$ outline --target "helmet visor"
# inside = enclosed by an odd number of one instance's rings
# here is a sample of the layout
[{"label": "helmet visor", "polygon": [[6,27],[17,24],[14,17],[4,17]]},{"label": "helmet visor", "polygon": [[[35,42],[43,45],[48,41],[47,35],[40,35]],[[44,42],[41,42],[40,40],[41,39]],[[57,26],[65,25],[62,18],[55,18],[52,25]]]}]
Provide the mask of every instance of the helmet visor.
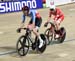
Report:
[{"label": "helmet visor", "polygon": [[50,9],[50,11],[54,11],[54,9]]}]

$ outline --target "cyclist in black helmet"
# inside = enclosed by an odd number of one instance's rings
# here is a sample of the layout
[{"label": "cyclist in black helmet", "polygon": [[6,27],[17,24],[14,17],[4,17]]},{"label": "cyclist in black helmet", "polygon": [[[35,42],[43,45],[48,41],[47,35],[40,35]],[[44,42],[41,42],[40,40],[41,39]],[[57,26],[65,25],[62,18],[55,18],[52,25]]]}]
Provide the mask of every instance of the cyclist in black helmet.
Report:
[{"label": "cyclist in black helmet", "polygon": [[38,11],[37,13],[37,11],[33,9],[29,9],[29,7],[28,6],[24,6],[22,9],[22,13],[23,12],[21,25],[18,29],[17,31],[20,32],[22,30],[20,29],[24,27],[25,19],[26,21],[26,16],[30,17],[31,19],[27,27],[31,30],[33,30],[33,33],[39,38],[40,42],[39,48],[41,48],[43,45],[43,41],[40,36],[38,32],[37,31],[41,25],[42,21],[42,19],[39,13]]}]

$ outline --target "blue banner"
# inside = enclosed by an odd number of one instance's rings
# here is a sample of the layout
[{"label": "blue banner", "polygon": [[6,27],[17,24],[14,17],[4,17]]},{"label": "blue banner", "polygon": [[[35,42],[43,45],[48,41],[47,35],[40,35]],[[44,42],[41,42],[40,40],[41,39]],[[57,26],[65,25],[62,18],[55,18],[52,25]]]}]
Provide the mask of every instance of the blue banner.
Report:
[{"label": "blue banner", "polygon": [[21,11],[21,8],[24,6],[29,6],[31,8],[29,9],[34,9],[43,8],[42,1],[43,0],[29,0],[25,1],[21,0],[23,1],[19,0],[21,1],[9,2],[0,2],[0,13],[4,13],[15,12]]}]

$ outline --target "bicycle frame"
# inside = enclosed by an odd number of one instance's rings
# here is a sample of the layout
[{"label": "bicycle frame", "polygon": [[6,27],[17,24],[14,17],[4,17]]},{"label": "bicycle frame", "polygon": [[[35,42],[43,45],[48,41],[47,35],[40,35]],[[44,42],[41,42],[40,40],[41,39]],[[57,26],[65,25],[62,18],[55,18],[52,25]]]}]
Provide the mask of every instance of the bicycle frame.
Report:
[{"label": "bicycle frame", "polygon": [[[33,42],[33,41],[31,37],[31,34],[32,30],[30,30],[27,28],[21,28],[25,30],[26,30],[25,36],[32,44]],[[31,46],[30,45],[30,47],[31,47]]]},{"label": "bicycle frame", "polygon": [[50,26],[51,24],[50,29],[52,32],[53,33],[55,34],[55,30],[56,30],[54,23],[50,22],[49,21]]},{"label": "bicycle frame", "polygon": [[[49,23],[51,24],[50,29],[54,35],[54,39],[57,39],[55,38],[56,32],[56,28],[54,23],[50,22]],[[60,38],[64,36],[63,35],[61,36],[60,37]],[[64,29],[64,27],[61,28]],[[60,32],[59,31],[59,33],[60,33]],[[62,33],[62,32],[61,31],[61,33]]]},{"label": "bicycle frame", "polygon": [[[40,34],[41,38],[42,36],[44,40],[44,45],[40,48],[38,47],[39,43],[38,44],[39,40],[39,39],[35,42],[34,43],[31,37],[31,30],[30,30],[27,28],[21,28],[27,31],[26,32],[25,35],[20,36],[20,37],[17,42],[16,47],[17,51],[20,56],[24,56],[28,53],[29,49],[30,46],[32,49],[33,50],[37,49],[35,50],[38,52],[43,53],[45,51],[46,47],[46,40],[44,35],[42,34]],[[37,38],[38,37],[34,38],[37,39]]]}]

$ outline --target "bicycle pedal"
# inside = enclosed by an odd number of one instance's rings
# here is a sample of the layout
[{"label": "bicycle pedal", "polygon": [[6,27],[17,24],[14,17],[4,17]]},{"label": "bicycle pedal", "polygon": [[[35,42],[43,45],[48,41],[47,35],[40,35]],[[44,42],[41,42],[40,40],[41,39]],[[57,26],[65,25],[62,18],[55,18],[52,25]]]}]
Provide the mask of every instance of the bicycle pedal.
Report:
[{"label": "bicycle pedal", "polygon": [[55,39],[58,39],[60,37],[57,33],[55,36]]},{"label": "bicycle pedal", "polygon": [[36,46],[34,42],[32,45],[32,50],[35,50]]}]

